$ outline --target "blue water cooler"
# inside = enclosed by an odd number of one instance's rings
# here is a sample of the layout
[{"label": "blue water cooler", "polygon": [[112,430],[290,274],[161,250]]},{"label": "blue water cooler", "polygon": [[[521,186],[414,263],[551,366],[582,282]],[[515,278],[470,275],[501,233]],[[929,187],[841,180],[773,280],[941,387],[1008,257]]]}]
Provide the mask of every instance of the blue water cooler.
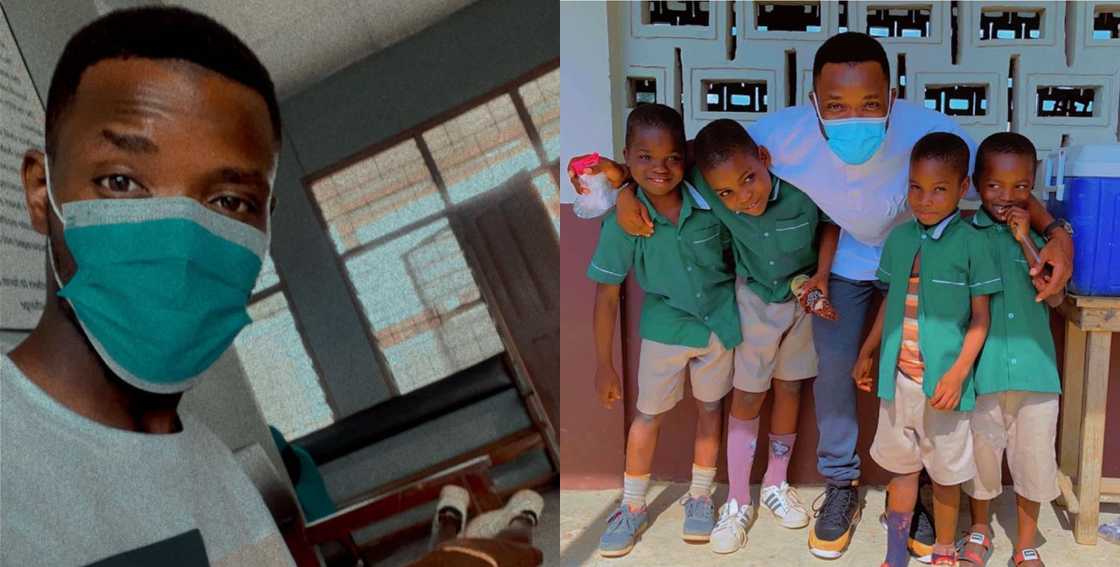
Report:
[{"label": "blue water cooler", "polygon": [[1120,296],[1120,144],[1096,144],[1061,148],[1047,156],[1040,168],[1042,176],[1036,186],[1044,189],[1046,206],[1054,216],[1067,218],[1074,228],[1074,268],[1069,290],[1078,295]]}]

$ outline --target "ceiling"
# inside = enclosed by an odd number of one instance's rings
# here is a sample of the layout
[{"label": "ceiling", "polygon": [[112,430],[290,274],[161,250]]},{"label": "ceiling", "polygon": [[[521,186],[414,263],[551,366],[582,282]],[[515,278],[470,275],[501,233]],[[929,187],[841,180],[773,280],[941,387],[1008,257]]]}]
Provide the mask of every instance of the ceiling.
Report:
[{"label": "ceiling", "polygon": [[434,24],[477,0],[165,0],[163,4],[178,5],[207,14],[228,27],[252,48],[271,73],[280,97],[284,98],[371,54],[386,48]]}]

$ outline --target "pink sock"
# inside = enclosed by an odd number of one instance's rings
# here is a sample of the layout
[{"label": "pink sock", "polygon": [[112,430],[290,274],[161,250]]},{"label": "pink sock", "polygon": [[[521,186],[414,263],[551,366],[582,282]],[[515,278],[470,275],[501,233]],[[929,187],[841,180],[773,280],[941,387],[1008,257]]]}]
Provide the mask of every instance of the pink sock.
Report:
[{"label": "pink sock", "polygon": [[737,500],[740,505],[745,505],[751,502],[749,488],[751,469],[755,455],[759,423],[759,417],[749,420],[741,420],[729,415],[728,422],[728,445],[727,456],[729,476],[729,497]]},{"label": "pink sock", "polygon": [[769,455],[767,468],[762,484],[764,486],[778,486],[787,479],[787,471],[796,437],[796,433],[778,435],[774,434],[769,434]]}]

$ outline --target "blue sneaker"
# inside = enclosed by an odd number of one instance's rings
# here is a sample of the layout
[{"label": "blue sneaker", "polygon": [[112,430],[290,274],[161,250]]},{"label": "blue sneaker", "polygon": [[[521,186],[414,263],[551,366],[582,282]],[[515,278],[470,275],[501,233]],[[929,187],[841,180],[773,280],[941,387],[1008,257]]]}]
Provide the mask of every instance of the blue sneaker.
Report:
[{"label": "blue sneaker", "polygon": [[686,542],[708,542],[715,524],[715,507],[709,496],[695,497],[687,494],[681,502],[684,506],[685,510],[682,537]]},{"label": "blue sneaker", "polygon": [[641,534],[648,526],[648,518],[647,509],[644,507],[637,511],[631,511],[628,505],[622,504],[616,512],[610,516],[606,530],[600,539],[599,546],[600,555],[604,557],[620,557],[626,555],[632,550]]}]

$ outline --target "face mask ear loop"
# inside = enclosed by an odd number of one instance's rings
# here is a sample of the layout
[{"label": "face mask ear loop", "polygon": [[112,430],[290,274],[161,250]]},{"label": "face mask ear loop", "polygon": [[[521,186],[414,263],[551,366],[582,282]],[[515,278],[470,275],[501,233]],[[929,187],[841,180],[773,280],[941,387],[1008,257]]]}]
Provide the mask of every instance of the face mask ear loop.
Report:
[{"label": "face mask ear loop", "polygon": [[[48,197],[49,202],[52,210],[65,229],[65,221],[55,201],[52,190],[49,163],[49,159],[44,154],[44,166]],[[47,253],[53,276],[60,291],[64,286],[61,280],[51,244],[51,239],[48,235],[47,240]]]}]

